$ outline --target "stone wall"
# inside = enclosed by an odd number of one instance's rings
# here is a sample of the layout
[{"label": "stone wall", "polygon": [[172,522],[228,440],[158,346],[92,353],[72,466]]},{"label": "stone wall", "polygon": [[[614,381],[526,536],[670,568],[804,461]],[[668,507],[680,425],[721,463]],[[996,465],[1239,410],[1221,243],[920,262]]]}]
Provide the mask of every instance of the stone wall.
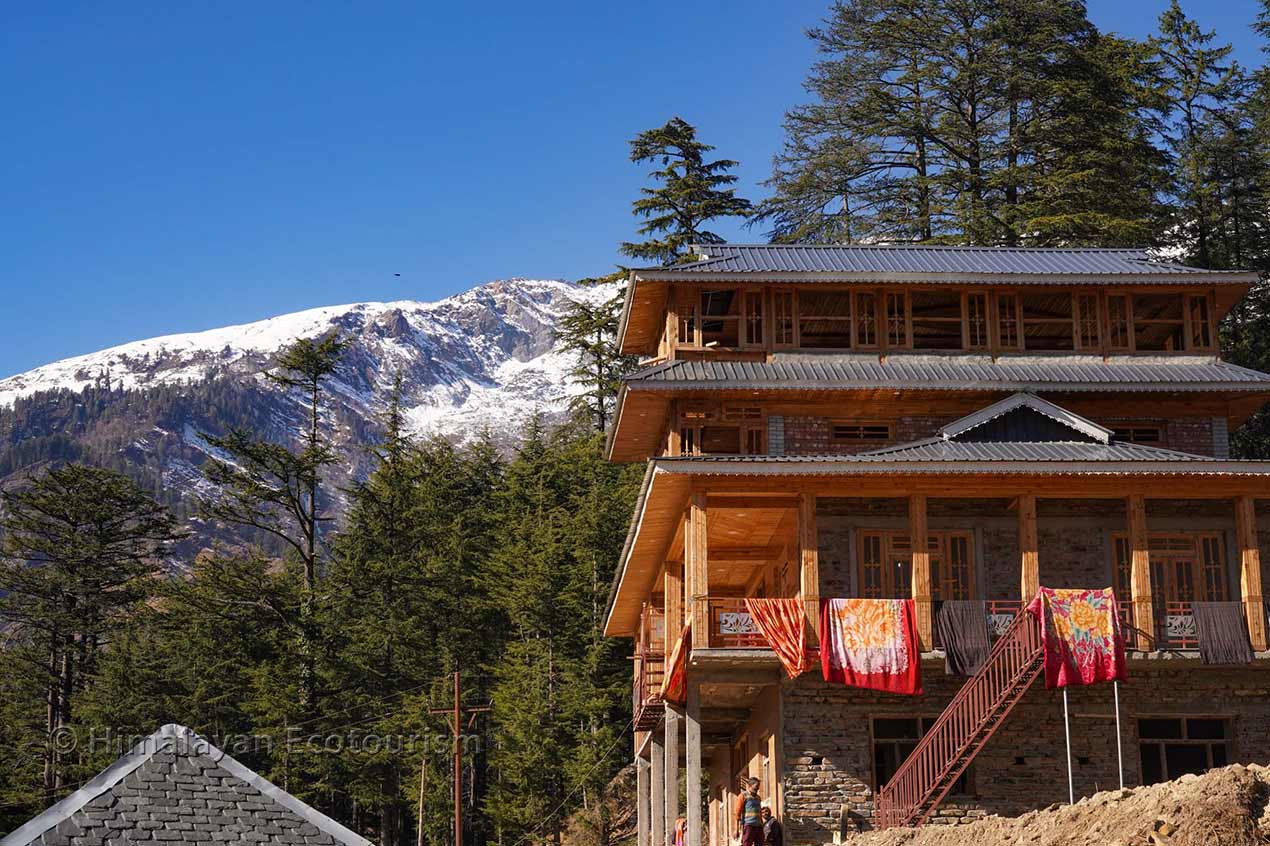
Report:
[{"label": "stone wall", "polygon": [[[824,844],[831,841],[845,809],[868,820],[873,810],[871,719],[881,716],[937,716],[959,687],[961,681],[943,675],[941,662],[925,661],[922,697],[905,697],[828,685],[815,672],[783,685],[784,794],[787,838],[790,844]],[[1130,664],[1130,680],[1120,687],[1126,784],[1139,783],[1137,718],[1186,715],[1229,718],[1234,761],[1270,763],[1270,671],[1270,660],[1242,669],[1209,669],[1192,659],[1138,661]],[[1037,682],[971,766],[968,795],[949,799],[942,805],[935,822],[950,824],[992,813],[1012,815],[1067,799],[1067,787],[1061,695]],[[1118,785],[1112,685],[1070,689],[1073,773],[1078,797]]]}]

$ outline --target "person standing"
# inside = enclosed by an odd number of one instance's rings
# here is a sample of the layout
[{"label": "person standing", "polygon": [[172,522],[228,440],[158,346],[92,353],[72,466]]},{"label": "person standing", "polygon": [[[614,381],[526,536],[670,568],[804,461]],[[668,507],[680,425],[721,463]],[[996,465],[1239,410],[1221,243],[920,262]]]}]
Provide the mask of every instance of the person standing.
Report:
[{"label": "person standing", "polygon": [[761,801],[758,794],[759,780],[753,777],[742,777],[741,782],[741,792],[737,799],[735,815],[739,830],[741,846],[763,846],[763,826],[761,816]]},{"label": "person standing", "polygon": [[763,840],[764,846],[783,846],[783,829],[779,821],[775,818],[769,804],[763,803],[761,810],[761,818],[763,826]]}]

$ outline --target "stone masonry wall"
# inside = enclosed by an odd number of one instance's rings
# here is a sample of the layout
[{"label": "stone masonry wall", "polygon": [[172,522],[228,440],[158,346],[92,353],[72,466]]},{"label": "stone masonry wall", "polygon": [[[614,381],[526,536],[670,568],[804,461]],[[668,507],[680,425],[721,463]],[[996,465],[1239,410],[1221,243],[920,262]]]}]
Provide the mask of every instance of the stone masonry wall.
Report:
[{"label": "stone masonry wall", "polygon": [[[925,695],[906,697],[829,685],[813,672],[782,686],[785,822],[789,844],[823,844],[831,842],[845,810],[869,819],[873,810],[871,718],[886,716],[936,716],[959,688],[961,681],[943,675],[942,662],[926,661],[923,665]],[[1126,784],[1139,784],[1138,717],[1201,716],[1229,718],[1234,761],[1270,763],[1270,661],[1263,661],[1243,669],[1206,668],[1194,660],[1133,661],[1129,680],[1120,687]],[[935,823],[960,823],[988,813],[1012,815],[1067,799],[1062,696],[1036,683],[970,767],[969,795],[951,798],[942,805]],[[1111,684],[1069,689],[1075,793],[1085,795],[1117,785],[1115,729]]]}]

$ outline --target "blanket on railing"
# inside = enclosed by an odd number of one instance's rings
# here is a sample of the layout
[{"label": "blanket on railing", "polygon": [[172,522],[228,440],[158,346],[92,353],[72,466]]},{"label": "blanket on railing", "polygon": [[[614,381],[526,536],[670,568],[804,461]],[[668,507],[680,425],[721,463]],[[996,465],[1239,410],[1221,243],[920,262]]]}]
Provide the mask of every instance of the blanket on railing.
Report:
[{"label": "blanket on railing", "polygon": [[810,667],[811,662],[806,643],[805,607],[803,600],[792,598],[745,598],[745,606],[759,631],[775,653],[789,678],[796,678]]},{"label": "blanket on railing", "polygon": [[936,630],[939,641],[945,653],[946,674],[970,678],[987,662],[990,652],[985,601],[979,600],[950,600],[942,603],[936,621]]},{"label": "blanket on railing", "polygon": [[825,680],[851,686],[904,694],[921,694],[920,673],[920,653],[913,600],[859,599],[821,599],[821,657],[822,673]]},{"label": "blanket on railing", "polygon": [[661,693],[663,701],[681,707],[686,704],[687,694],[686,674],[688,659],[691,653],[691,620],[684,627],[668,658],[662,684]]},{"label": "blanket on railing", "polygon": [[1124,643],[1113,590],[1109,588],[1098,590],[1051,589],[1042,587],[1026,609],[1040,624],[1043,638],[1045,682],[1048,689],[1126,679]]},{"label": "blanket on railing", "polygon": [[1201,660],[1205,664],[1250,664],[1255,658],[1250,642],[1243,603],[1236,602],[1194,602],[1192,608]]}]

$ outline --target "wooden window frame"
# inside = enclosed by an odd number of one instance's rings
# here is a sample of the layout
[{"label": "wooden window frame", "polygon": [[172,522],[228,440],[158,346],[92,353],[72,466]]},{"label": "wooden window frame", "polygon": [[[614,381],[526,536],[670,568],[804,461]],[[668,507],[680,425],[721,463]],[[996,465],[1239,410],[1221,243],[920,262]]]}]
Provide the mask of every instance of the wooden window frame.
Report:
[{"label": "wooden window frame", "polygon": [[[879,776],[877,749],[879,744],[899,745],[911,742],[915,746],[925,736],[938,720],[938,715],[882,714],[875,713],[868,716],[870,771],[874,792],[880,791],[882,787]],[[915,738],[878,737],[876,724],[878,720],[906,720],[915,722],[917,730]],[[973,774],[974,768],[972,763],[958,778],[947,794],[951,797],[975,797]],[[897,771],[907,757],[897,755]]]},{"label": "wooden window frame", "polygon": [[[861,529],[857,534],[857,563],[856,567],[857,595],[863,598],[911,598],[911,565],[908,575],[910,585],[901,592],[895,582],[895,574],[889,564],[906,555],[912,560],[908,529]],[[965,598],[974,600],[979,592],[976,573],[974,532],[968,529],[928,530],[928,550],[931,564],[939,568],[939,578],[931,577],[932,597],[937,600]],[[949,570],[951,566],[950,541],[965,541],[965,571],[966,597],[948,597],[942,595],[942,585],[954,583]],[[865,568],[871,567],[865,547],[868,542],[876,542],[879,554],[879,592],[877,596],[865,595]]]},{"label": "wooden window frame", "polygon": [[[1219,531],[1195,532],[1149,532],[1147,538],[1152,580],[1153,598],[1158,602],[1183,601],[1225,601],[1230,593],[1229,585],[1230,567],[1226,552],[1224,534]],[[1118,600],[1127,600],[1131,598],[1132,547],[1127,532],[1115,532],[1112,537],[1113,563],[1113,580]],[[1188,559],[1192,561],[1191,586],[1195,597],[1189,600],[1169,598],[1170,586],[1176,593],[1176,582],[1170,583],[1168,563]],[[1179,540],[1186,540],[1189,548],[1184,550],[1178,547]],[[1176,547],[1171,549],[1160,549],[1167,544]]]},{"label": "wooden window frame", "polygon": [[[1137,317],[1137,302],[1133,303],[1134,318],[1133,322],[1134,348],[1142,352],[1170,354],[1190,349],[1189,344],[1187,318],[1188,301],[1184,293],[1171,291],[1163,292],[1147,290],[1134,292],[1132,299],[1151,297],[1176,297],[1179,302],[1180,318]],[[1176,328],[1181,336],[1181,345],[1172,349],[1156,349],[1142,350],[1137,340],[1140,325],[1145,327],[1158,326],[1167,326]]]},{"label": "wooden window frame", "polygon": [[[772,305],[771,316],[772,348],[776,350],[787,349],[797,349],[799,345],[799,321],[797,295],[798,291],[793,287],[773,287],[771,294]],[[781,340],[784,330],[782,324],[788,321],[788,341]],[[788,304],[788,311],[786,315],[782,313],[780,304],[781,300],[786,300]]]},{"label": "wooden window frame", "polygon": [[[885,349],[911,350],[913,341],[910,291],[905,288],[884,288],[880,291],[883,305],[882,314],[884,318],[883,324],[885,329],[882,339]],[[892,312],[892,301],[898,302],[900,306],[899,312],[901,316],[897,322],[893,323]],[[903,333],[902,339],[898,342],[892,340],[892,329],[898,325]]]},{"label": "wooden window frame", "polygon": [[[1104,337],[1107,350],[1113,352],[1135,352],[1135,324],[1133,310],[1133,299],[1132,292],[1117,290],[1105,292],[1102,297],[1104,316]],[[1113,324],[1112,305],[1113,300],[1123,301],[1124,343],[1116,343],[1116,332]]]},{"label": "wooden window frame", "polygon": [[[852,328],[851,340],[853,349],[860,350],[883,350],[884,321],[880,317],[880,299],[881,295],[879,289],[852,289],[851,294]],[[858,300],[863,296],[871,297],[872,301],[873,341],[869,343],[865,343],[860,340],[860,325],[858,325],[864,315]]]},{"label": "wooden window frame", "polygon": [[[1114,439],[1131,443],[1152,446],[1162,446],[1165,442],[1165,428],[1162,424],[1150,423],[1127,423],[1114,428]],[[1156,434],[1154,438],[1139,439],[1133,436],[1136,431],[1152,431]],[[1121,433],[1128,433],[1128,437],[1124,437]]]},{"label": "wooden window frame", "polygon": [[[963,331],[963,349],[967,351],[987,351],[993,349],[992,316],[991,299],[990,292],[986,289],[963,290],[962,297]],[[980,300],[982,304],[982,341],[978,343],[973,342],[973,334],[971,308],[971,300]]]},{"label": "wooden window frame", "polygon": [[[856,348],[855,302],[855,293],[852,289],[833,286],[825,286],[806,293],[826,295],[839,295],[845,298],[847,309],[847,315],[825,316],[804,316],[802,312],[802,296],[797,296],[795,308],[798,344],[798,348],[804,350],[849,351]],[[843,347],[812,347],[803,345],[802,324],[804,320],[810,321],[821,320],[832,323],[847,324],[847,345]]]},{"label": "wooden window frame", "polygon": [[[766,347],[768,338],[767,332],[766,311],[767,299],[761,287],[743,287],[737,292],[741,298],[740,323],[740,330],[738,336],[739,348],[744,349],[760,349]],[[756,323],[758,330],[758,340],[751,340],[751,330]],[[757,314],[751,312],[751,305],[757,303]]]},{"label": "wooden window frame", "polygon": [[[836,445],[847,444],[884,444],[894,441],[895,435],[895,429],[893,421],[879,420],[832,419],[829,421],[830,437],[830,442]],[[838,430],[840,428],[854,427],[860,430],[860,437],[839,437]],[[866,429],[885,429],[884,437],[864,437]]]},{"label": "wooden window frame", "polygon": [[[910,291],[906,301],[907,323],[910,348],[924,352],[949,352],[966,351],[968,331],[967,325],[968,319],[966,308],[966,292],[946,286],[918,287]],[[930,292],[951,295],[957,298],[959,313],[956,318],[936,317],[921,318],[920,322],[928,324],[950,325],[955,323],[960,329],[960,342],[958,347],[951,348],[933,347],[917,347],[916,325],[920,320],[913,315],[912,295]]]},{"label": "wooden window frame", "polygon": [[[1208,352],[1217,350],[1217,330],[1214,318],[1215,311],[1212,293],[1183,293],[1183,310],[1185,349]],[[1201,321],[1197,323],[1193,309],[1196,304],[1201,304],[1204,312]],[[1197,330],[1202,330],[1207,339],[1206,344],[1196,339]]]},{"label": "wooden window frame", "polygon": [[[1071,317],[1065,320],[1061,318],[1029,318],[1023,303],[1025,296],[1047,293],[1043,286],[1034,286],[1035,290],[1021,291],[1017,292],[1019,307],[1019,349],[1026,351],[1065,354],[1081,351],[1079,345],[1076,292],[1069,292],[1068,299],[1071,309]],[[1069,348],[1028,347],[1027,334],[1028,327],[1038,325],[1056,326],[1066,322],[1071,343]]]},{"label": "wooden window frame", "polygon": [[[1100,352],[1104,348],[1103,333],[1102,299],[1097,291],[1087,292],[1078,290],[1073,292],[1074,343],[1076,351],[1087,352]],[[1085,312],[1085,305],[1092,302],[1093,312],[1091,317]],[[1086,330],[1092,327],[1094,335],[1093,340],[1088,340]]]},{"label": "wooden window frame", "polygon": [[[1017,291],[992,291],[992,320],[993,326],[992,333],[994,350],[1015,352],[1024,350],[1022,310],[1022,298]],[[1003,331],[1004,322],[1002,299],[1012,300],[1013,321],[1015,337],[1015,342],[1011,344],[1006,343]]]},{"label": "wooden window frame", "polygon": [[[1137,714],[1134,727],[1138,738],[1139,774],[1143,786],[1147,786],[1141,767],[1145,744],[1159,745],[1159,765],[1161,780],[1152,784],[1164,783],[1170,780],[1167,763],[1167,746],[1204,747],[1206,762],[1205,771],[1236,762],[1235,734],[1232,716],[1227,714]],[[1142,735],[1142,722],[1147,720],[1166,721],[1176,721],[1180,723],[1182,737],[1172,738],[1159,738]],[[1219,739],[1211,738],[1190,738],[1189,720],[1205,720],[1220,721],[1223,725],[1223,737]],[[1225,746],[1226,760],[1224,764],[1215,763],[1213,753],[1214,746]]]}]

